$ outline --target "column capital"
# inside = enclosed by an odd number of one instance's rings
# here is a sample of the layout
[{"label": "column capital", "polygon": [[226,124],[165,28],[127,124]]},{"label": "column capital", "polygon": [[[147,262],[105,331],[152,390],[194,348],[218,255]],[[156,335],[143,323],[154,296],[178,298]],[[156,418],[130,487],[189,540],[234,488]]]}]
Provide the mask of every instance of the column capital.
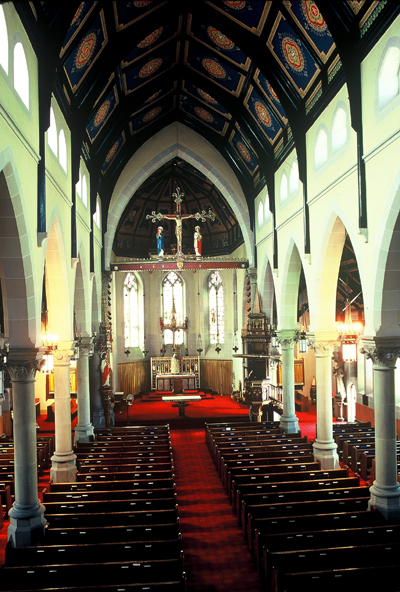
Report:
[{"label": "column capital", "polygon": [[338,337],[337,332],[327,332],[325,333],[314,333],[316,334],[309,333],[307,334],[308,340],[310,347],[314,349],[316,356],[331,356],[333,352],[339,348],[341,343]]},{"label": "column capital", "polygon": [[395,368],[397,359],[400,355],[400,341],[398,337],[363,337],[361,339],[363,344],[360,351],[365,355],[367,359],[371,359],[375,369],[391,369]]},{"label": "column capital", "polygon": [[9,374],[12,382],[25,382],[34,381],[36,373],[41,367],[44,362],[42,358],[43,352],[35,348],[30,349],[18,349],[10,351],[5,367],[6,370]]},{"label": "column capital", "polygon": [[298,335],[296,331],[294,330],[282,330],[277,332],[280,344],[283,349],[292,348],[294,347],[295,343],[297,343],[298,339]]},{"label": "column capital", "polygon": [[58,366],[69,365],[72,357],[73,358],[75,353],[74,350],[75,343],[72,341],[68,341],[66,342],[61,342],[58,344],[58,348],[53,351],[53,356],[54,366]]},{"label": "column capital", "polygon": [[93,355],[94,351],[94,341],[93,337],[87,336],[86,337],[82,337],[76,347],[79,349],[79,355],[84,355],[90,356],[88,355]]},{"label": "column capital", "polygon": [[249,277],[251,282],[256,282],[257,280],[257,275],[258,271],[257,268],[248,268],[247,271]]}]

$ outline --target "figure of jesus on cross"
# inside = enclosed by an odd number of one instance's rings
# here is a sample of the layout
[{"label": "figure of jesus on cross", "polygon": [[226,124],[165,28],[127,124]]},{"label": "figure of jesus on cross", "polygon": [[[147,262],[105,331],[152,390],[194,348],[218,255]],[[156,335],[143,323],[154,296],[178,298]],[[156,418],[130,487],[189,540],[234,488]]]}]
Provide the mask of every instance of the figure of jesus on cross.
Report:
[{"label": "figure of jesus on cross", "polygon": [[215,220],[215,214],[212,212],[207,212],[204,210],[200,213],[182,215],[181,210],[182,198],[184,195],[177,186],[176,192],[172,194],[175,199],[174,200],[177,205],[175,214],[157,214],[154,210],[150,215],[146,215],[146,219],[152,219],[153,224],[157,221],[160,222],[163,218],[175,220],[176,226],[175,231],[177,242],[177,257],[183,257],[182,248],[182,220],[190,218],[194,218],[199,221],[205,222],[206,218],[210,218],[211,220]]}]

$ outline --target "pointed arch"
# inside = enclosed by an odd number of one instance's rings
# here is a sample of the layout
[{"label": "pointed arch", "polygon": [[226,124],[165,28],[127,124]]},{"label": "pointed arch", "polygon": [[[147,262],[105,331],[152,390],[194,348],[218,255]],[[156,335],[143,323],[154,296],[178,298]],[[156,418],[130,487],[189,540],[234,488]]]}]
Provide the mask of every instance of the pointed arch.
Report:
[{"label": "pointed arch", "polygon": [[298,295],[300,276],[302,268],[302,263],[299,246],[295,238],[291,237],[289,242],[284,264],[281,285],[281,292],[277,304],[281,303],[278,307],[278,326],[280,330],[294,330],[297,326],[297,313]]},{"label": "pointed arch", "polygon": [[74,331],[79,334],[90,335],[91,331],[90,332],[89,313],[90,309],[88,277],[87,260],[83,243],[81,243],[79,247],[78,260],[76,267],[74,299]]},{"label": "pointed arch", "polygon": [[273,323],[274,299],[276,302],[276,297],[275,282],[271,260],[268,256],[264,256],[261,269],[260,268],[259,283],[259,291],[262,301],[263,313],[264,311],[270,323]]},{"label": "pointed arch", "polygon": [[0,275],[2,287],[5,326],[4,332],[12,348],[34,347],[40,345],[40,300],[36,297],[39,292],[35,285],[34,261],[32,255],[32,248],[31,239],[28,228],[28,220],[18,169],[11,149],[9,147],[0,152]]},{"label": "pointed arch", "polygon": [[67,268],[67,259],[60,216],[58,210],[57,206],[52,213],[45,256],[46,274],[46,287],[49,318],[49,332],[58,336],[58,341],[67,341],[73,338],[73,331],[70,289]]},{"label": "pointed arch", "polygon": [[336,202],[332,202],[326,215],[316,252],[318,254],[313,282],[313,290],[308,291],[312,313],[311,320],[312,331],[329,332],[336,331],[336,295],[340,264],[344,245],[347,232],[353,246],[359,269],[361,285],[363,287],[365,274],[362,268],[362,257],[357,256],[358,244],[357,236],[352,229],[352,225],[346,214]]},{"label": "pointed arch", "polygon": [[378,334],[387,335],[398,334],[399,326],[400,278],[399,258],[400,226],[399,216],[400,208],[400,168],[395,177],[389,194],[385,200],[385,206],[379,224],[375,243],[377,247],[374,251],[370,289],[368,297],[369,306],[365,305],[365,334],[370,335]]},{"label": "pointed arch", "polygon": [[[105,268],[109,270],[113,241],[119,220],[133,194],[141,184],[159,168],[172,159],[178,157],[185,160],[200,171],[220,190],[232,209],[240,225],[245,244],[250,266],[254,266],[255,256],[254,235],[251,229],[250,215],[246,206],[244,197],[239,195],[223,171],[212,164],[212,156],[207,160],[191,149],[182,144],[173,129],[171,134],[177,141],[170,142],[168,138],[162,144],[162,149],[151,158],[138,170],[132,176],[121,192],[112,200],[107,219],[107,227],[104,238],[105,262]],[[191,132],[190,138],[199,137],[195,132]],[[216,158],[221,159],[220,155],[215,151]],[[208,150],[216,150],[210,145]],[[183,126],[185,132],[189,131]],[[167,140],[168,146],[164,147]],[[146,149],[146,144],[141,150]],[[165,140],[164,135],[161,140]]]}]

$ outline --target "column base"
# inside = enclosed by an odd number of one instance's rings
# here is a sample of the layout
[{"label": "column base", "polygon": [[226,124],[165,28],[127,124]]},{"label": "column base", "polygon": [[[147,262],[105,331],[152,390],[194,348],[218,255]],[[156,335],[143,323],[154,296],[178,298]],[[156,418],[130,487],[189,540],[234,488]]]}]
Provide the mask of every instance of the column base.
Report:
[{"label": "column base", "polygon": [[289,416],[282,415],[280,421],[280,426],[282,430],[286,433],[296,433],[300,431],[299,426],[297,415]]},{"label": "column base", "polygon": [[321,469],[325,470],[336,469],[340,469],[339,458],[337,452],[337,445],[335,442],[327,443],[319,442],[316,440],[313,445],[313,452],[315,461],[320,461],[321,465]]},{"label": "column base", "polygon": [[94,428],[92,424],[88,424],[84,425],[80,425],[82,426],[77,425],[75,429],[74,441],[74,445],[78,443],[79,442],[89,442],[93,440],[94,430]]},{"label": "column base", "polygon": [[55,453],[51,459],[52,463],[50,470],[50,482],[56,483],[60,483],[75,482],[76,480],[77,467],[76,466],[76,455],[72,453],[64,457],[56,454]]},{"label": "column base", "polygon": [[370,488],[370,493],[371,495],[369,503],[369,509],[375,509],[381,513],[388,522],[392,524],[400,524],[400,488],[399,484],[389,487],[380,486],[375,480],[373,484]]},{"label": "column base", "polygon": [[9,513],[10,523],[7,530],[8,540],[13,547],[35,546],[43,543],[47,521],[44,516],[45,506],[38,501],[37,505],[31,508],[26,507],[22,508],[15,502]]}]

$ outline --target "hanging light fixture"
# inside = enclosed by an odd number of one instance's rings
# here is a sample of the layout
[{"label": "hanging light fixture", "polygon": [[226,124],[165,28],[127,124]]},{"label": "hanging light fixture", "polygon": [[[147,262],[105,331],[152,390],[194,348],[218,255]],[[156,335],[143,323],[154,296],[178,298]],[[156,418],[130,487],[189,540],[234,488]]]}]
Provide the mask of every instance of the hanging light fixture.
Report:
[{"label": "hanging light fixture", "polygon": [[303,331],[302,330],[299,334],[299,349],[300,353],[304,354],[308,353],[308,342],[306,333]]},{"label": "hanging light fixture", "polygon": [[271,335],[271,347],[276,348],[279,346],[279,342],[277,334],[275,330],[274,329]]},{"label": "hanging light fixture", "polygon": [[41,373],[45,374],[49,374],[53,373],[54,369],[53,356],[53,352],[57,349],[58,345],[58,335],[50,335],[47,333],[44,335],[42,335],[42,347],[44,348],[44,352],[43,357],[44,363],[41,368]]}]

